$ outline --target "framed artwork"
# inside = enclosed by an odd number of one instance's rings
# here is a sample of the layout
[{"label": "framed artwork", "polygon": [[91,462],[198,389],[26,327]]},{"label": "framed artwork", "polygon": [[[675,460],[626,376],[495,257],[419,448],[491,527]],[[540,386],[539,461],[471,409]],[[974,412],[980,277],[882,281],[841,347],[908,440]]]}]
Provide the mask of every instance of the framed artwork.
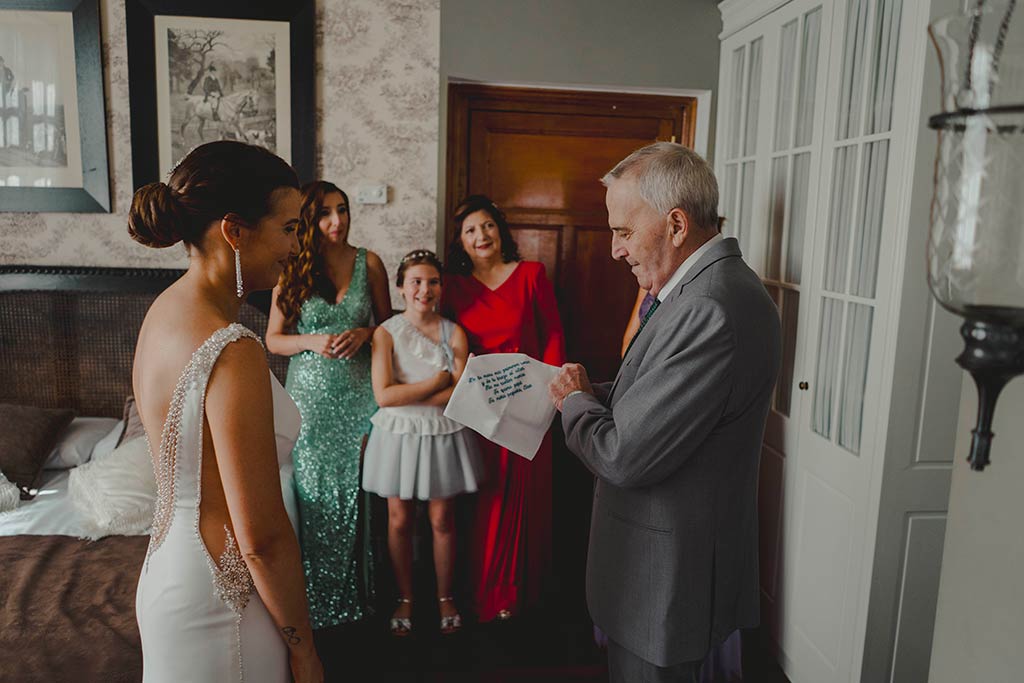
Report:
[{"label": "framed artwork", "polygon": [[0,0],[0,211],[39,212],[110,212],[110,193],[100,40],[99,0]]},{"label": "framed artwork", "polygon": [[314,82],[314,0],[290,2],[248,2],[244,0],[201,2],[194,0],[126,0],[131,115],[133,182],[136,189],[148,183],[167,179],[172,170],[191,149],[206,142],[227,139],[265,146],[291,164],[303,181],[312,179],[315,141]]}]

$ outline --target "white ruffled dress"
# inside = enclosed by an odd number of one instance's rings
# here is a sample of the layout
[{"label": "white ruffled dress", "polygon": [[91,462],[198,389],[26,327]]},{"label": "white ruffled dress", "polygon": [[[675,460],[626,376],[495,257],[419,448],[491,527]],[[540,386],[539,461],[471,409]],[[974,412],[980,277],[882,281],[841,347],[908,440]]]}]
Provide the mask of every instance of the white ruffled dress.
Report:
[{"label": "white ruffled dress", "polygon": [[[458,423],[443,415],[443,407],[418,404],[380,408],[371,419],[373,425],[366,448],[363,470],[363,488],[384,497],[425,500],[446,498],[477,490],[484,471],[476,435]],[[448,340],[455,324],[442,319],[442,340],[440,344],[429,339],[399,313],[381,324],[393,338],[393,370],[396,381],[403,383],[419,382],[452,367],[452,354]]]}]

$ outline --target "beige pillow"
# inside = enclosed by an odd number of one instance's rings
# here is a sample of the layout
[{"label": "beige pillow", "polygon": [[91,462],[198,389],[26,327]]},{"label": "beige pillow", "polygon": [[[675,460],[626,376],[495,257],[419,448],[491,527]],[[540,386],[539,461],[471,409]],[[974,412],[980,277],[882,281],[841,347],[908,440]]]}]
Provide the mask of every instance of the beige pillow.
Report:
[{"label": "beige pillow", "polygon": [[115,418],[99,417],[76,417],[71,422],[62,432],[58,441],[52,450],[45,464],[45,469],[54,469],[63,470],[78,466],[89,461],[95,447],[119,422]]}]

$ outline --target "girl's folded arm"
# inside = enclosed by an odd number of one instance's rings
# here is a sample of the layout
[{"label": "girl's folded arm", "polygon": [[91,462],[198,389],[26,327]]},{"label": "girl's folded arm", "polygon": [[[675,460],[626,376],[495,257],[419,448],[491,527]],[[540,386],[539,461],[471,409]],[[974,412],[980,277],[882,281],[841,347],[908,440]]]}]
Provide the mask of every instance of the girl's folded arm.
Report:
[{"label": "girl's folded arm", "polygon": [[438,391],[451,384],[450,373],[444,372],[416,383],[404,384],[395,382],[392,362],[393,340],[387,330],[378,326],[374,333],[372,347],[372,365],[371,374],[373,391],[377,404],[381,407],[392,407],[420,403]]}]

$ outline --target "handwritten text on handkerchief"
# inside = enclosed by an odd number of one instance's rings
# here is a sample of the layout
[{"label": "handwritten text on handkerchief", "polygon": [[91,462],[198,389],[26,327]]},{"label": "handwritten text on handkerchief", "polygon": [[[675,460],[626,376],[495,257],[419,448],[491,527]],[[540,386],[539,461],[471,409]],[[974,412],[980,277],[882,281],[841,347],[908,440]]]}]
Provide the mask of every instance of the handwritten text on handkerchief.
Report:
[{"label": "handwritten text on handkerchief", "polygon": [[483,374],[477,377],[468,377],[468,383],[480,382],[487,394],[487,403],[492,404],[499,401],[506,400],[533,387],[533,384],[525,379],[527,374],[525,367],[530,361],[521,361],[509,365],[498,370]]}]

